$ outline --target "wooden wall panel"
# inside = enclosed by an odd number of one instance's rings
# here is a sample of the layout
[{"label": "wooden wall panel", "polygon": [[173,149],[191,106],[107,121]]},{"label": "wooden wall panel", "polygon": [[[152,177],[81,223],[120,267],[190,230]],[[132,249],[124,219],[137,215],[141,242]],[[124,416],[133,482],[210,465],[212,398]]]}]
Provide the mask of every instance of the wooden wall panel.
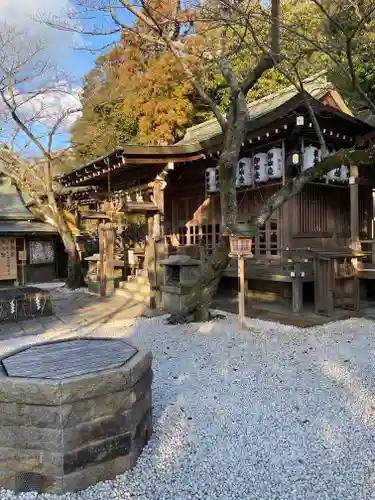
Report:
[{"label": "wooden wall panel", "polygon": [[325,233],[328,231],[328,200],[318,185],[309,184],[304,188],[302,192],[298,194],[298,234]]}]

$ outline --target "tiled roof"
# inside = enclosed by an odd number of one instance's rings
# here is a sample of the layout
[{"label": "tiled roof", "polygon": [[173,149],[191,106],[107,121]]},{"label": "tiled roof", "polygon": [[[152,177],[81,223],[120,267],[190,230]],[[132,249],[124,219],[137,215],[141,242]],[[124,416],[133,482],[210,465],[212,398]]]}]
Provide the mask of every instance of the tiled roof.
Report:
[{"label": "tiled roof", "polygon": [[8,234],[43,233],[52,234],[57,233],[56,229],[52,226],[43,222],[37,221],[35,217],[28,209],[25,204],[29,198],[29,196],[18,191],[16,187],[12,182],[10,178],[5,176],[0,176],[0,234]]},{"label": "tiled roof", "polygon": [[[257,119],[269,113],[290,100],[299,93],[295,86],[291,86],[264,97],[249,104],[248,107],[251,121]],[[186,133],[183,139],[175,145],[185,145],[197,143],[214,138],[216,136],[220,136],[222,132],[219,124],[215,117],[200,124],[187,129]],[[325,76],[313,77],[304,81],[304,88],[307,93],[317,100],[321,99],[327,92],[334,89],[334,85],[327,81]]]},{"label": "tiled roof", "polygon": [[1,175],[0,180],[0,220],[30,220],[35,219],[34,215],[26,208],[24,199],[22,193],[20,193],[12,182],[10,178]]}]

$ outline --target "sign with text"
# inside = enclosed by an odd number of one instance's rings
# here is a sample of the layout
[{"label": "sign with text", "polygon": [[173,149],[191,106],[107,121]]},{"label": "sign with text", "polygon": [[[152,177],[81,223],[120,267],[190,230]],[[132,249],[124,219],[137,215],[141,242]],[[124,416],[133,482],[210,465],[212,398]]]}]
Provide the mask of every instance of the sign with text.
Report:
[{"label": "sign with text", "polygon": [[0,238],[0,280],[10,280],[17,279],[17,261],[16,246],[16,242],[15,238]]},{"label": "sign with text", "polygon": [[35,264],[54,263],[55,259],[54,245],[52,241],[30,241],[30,263]]}]

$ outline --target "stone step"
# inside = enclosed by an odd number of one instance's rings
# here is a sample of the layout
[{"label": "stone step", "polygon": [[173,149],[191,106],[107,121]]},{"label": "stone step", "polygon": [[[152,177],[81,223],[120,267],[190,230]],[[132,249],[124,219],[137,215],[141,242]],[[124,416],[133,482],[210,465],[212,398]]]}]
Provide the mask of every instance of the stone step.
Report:
[{"label": "stone step", "polygon": [[140,275],[136,275],[138,276],[128,276],[127,281],[130,282],[136,282],[140,284],[147,284],[149,283],[148,276]]},{"label": "stone step", "polygon": [[149,283],[145,284],[141,283],[139,283],[136,281],[124,281],[119,284],[119,288],[133,292],[148,293],[150,293],[150,287]]},{"label": "stone step", "polygon": [[148,277],[148,273],[147,269],[136,269],[135,272],[136,276],[139,276]]},{"label": "stone step", "polygon": [[149,304],[150,299],[150,295],[149,293],[141,292],[136,292],[125,289],[119,288],[118,287],[115,291],[115,295],[129,299],[131,299],[135,301],[144,303]]}]

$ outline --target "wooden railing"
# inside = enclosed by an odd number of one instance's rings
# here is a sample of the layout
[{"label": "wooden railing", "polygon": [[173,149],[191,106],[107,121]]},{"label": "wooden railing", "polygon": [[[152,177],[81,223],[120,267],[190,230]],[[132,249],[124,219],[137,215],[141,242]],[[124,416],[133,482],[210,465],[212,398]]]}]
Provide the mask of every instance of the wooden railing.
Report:
[{"label": "wooden railing", "polygon": [[[272,247],[264,249],[264,253],[254,252],[253,257],[247,261],[259,265],[271,265],[275,264],[280,266],[284,269],[289,269],[292,261],[297,259],[303,262],[304,258],[311,260],[311,252],[309,248],[291,249],[287,247]],[[200,245],[182,245],[178,246],[168,246],[168,255],[188,255],[193,258],[204,260],[211,253],[213,249]],[[277,252],[277,255],[271,255],[271,252]]]}]

